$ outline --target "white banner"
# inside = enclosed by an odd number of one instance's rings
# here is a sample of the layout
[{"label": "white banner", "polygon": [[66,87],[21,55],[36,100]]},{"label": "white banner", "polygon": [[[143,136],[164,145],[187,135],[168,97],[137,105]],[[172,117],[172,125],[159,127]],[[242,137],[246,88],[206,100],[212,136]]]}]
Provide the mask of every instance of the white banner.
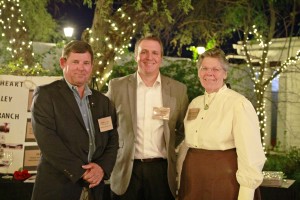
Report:
[{"label": "white banner", "polygon": [[36,86],[50,83],[63,77],[44,77],[22,76],[0,75],[0,143],[2,151],[7,152],[12,152],[13,156],[12,164],[8,167],[0,165],[0,172],[3,173],[12,173],[20,168],[28,169],[30,171],[35,171],[40,155],[40,153],[33,134],[31,124],[31,115],[30,110],[33,92]]}]

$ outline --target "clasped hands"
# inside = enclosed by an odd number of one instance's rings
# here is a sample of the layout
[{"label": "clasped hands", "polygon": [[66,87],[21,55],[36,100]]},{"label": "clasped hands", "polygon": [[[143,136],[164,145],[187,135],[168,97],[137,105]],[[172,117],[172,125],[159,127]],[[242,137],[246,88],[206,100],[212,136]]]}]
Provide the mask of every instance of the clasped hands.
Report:
[{"label": "clasped hands", "polygon": [[86,170],[82,177],[83,179],[89,183],[89,188],[92,188],[96,186],[100,183],[104,176],[104,172],[103,170],[98,164],[94,163],[90,163],[86,165],[83,165],[82,168]]}]

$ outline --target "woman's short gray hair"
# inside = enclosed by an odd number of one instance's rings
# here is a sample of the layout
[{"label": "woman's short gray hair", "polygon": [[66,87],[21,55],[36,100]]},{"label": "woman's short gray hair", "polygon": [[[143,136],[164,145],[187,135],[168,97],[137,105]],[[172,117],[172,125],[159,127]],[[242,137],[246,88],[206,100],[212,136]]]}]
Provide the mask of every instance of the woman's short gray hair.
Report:
[{"label": "woman's short gray hair", "polygon": [[201,66],[204,58],[209,57],[216,58],[220,61],[222,66],[221,67],[226,71],[228,71],[229,67],[229,63],[224,52],[224,51],[219,48],[215,47],[215,48],[210,49],[204,52],[204,53],[200,55],[197,64],[197,65],[198,70]]}]

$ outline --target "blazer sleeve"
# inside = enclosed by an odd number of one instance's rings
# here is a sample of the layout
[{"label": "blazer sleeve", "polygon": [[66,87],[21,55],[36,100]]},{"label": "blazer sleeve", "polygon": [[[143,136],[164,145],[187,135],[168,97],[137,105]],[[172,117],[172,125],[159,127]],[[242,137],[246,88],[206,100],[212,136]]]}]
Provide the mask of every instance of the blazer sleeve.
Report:
[{"label": "blazer sleeve", "polygon": [[180,91],[177,98],[179,103],[179,114],[178,119],[176,125],[176,136],[175,147],[176,147],[183,141],[185,137],[184,128],[184,120],[185,116],[189,101],[188,100],[187,90],[186,86],[182,84],[181,87]]}]

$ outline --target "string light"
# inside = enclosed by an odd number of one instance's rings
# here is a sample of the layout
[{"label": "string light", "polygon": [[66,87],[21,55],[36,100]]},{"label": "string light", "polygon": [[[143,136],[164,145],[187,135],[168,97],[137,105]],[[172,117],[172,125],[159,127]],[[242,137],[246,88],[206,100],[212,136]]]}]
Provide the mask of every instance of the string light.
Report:
[{"label": "string light", "polygon": [[[266,125],[267,121],[266,110],[266,102],[264,98],[265,93],[269,84],[274,79],[289,66],[295,63],[300,60],[300,49],[296,54],[296,56],[289,58],[280,65],[276,66],[273,73],[268,68],[268,60],[267,56],[269,47],[273,43],[270,41],[265,41],[264,37],[261,35],[255,25],[253,25],[251,30],[247,33],[244,33],[246,38],[242,44],[243,52],[247,59],[246,63],[251,72],[251,80],[253,80],[254,86],[254,91],[256,95],[257,100],[256,104],[256,112],[258,116],[259,120],[262,143],[266,154],[266,144],[265,139],[267,138]],[[253,57],[250,54],[248,48],[253,42],[249,41],[249,35],[253,35],[255,39],[261,48],[262,54],[258,62],[259,63],[259,67],[253,65],[254,61]],[[270,71],[270,77],[266,77],[266,72]]]},{"label": "string light", "polygon": [[[2,0],[0,3],[0,24],[3,31],[1,35],[3,37],[9,36],[7,45],[5,49],[9,54],[12,59],[17,59],[22,58],[22,60],[29,60],[32,54],[28,54],[32,49],[32,42],[23,39],[28,35],[23,18],[22,11],[19,4],[19,0]],[[30,68],[30,66],[24,65],[24,69]]]},{"label": "string light", "polygon": [[[121,55],[123,55],[130,46],[131,48],[130,42],[132,38],[132,33],[135,33],[136,29],[136,24],[131,22],[131,18],[120,8],[119,8],[113,17],[112,17],[107,21],[109,30],[107,31],[109,34],[102,38],[97,37],[93,32],[92,29],[85,29],[88,33],[89,37],[89,43],[93,46],[95,41],[97,41],[107,48],[102,48],[95,52],[95,61],[98,65],[96,70],[95,77],[96,83],[102,85],[105,83],[110,76],[112,72],[112,64],[114,63],[108,61],[109,58],[106,57],[108,53],[112,56],[110,60],[115,61],[121,59]],[[121,27],[127,27],[123,30],[121,30]],[[128,45],[124,45],[124,43],[128,43]],[[124,26],[125,23],[128,26]],[[122,24],[122,26],[119,25]]]}]

